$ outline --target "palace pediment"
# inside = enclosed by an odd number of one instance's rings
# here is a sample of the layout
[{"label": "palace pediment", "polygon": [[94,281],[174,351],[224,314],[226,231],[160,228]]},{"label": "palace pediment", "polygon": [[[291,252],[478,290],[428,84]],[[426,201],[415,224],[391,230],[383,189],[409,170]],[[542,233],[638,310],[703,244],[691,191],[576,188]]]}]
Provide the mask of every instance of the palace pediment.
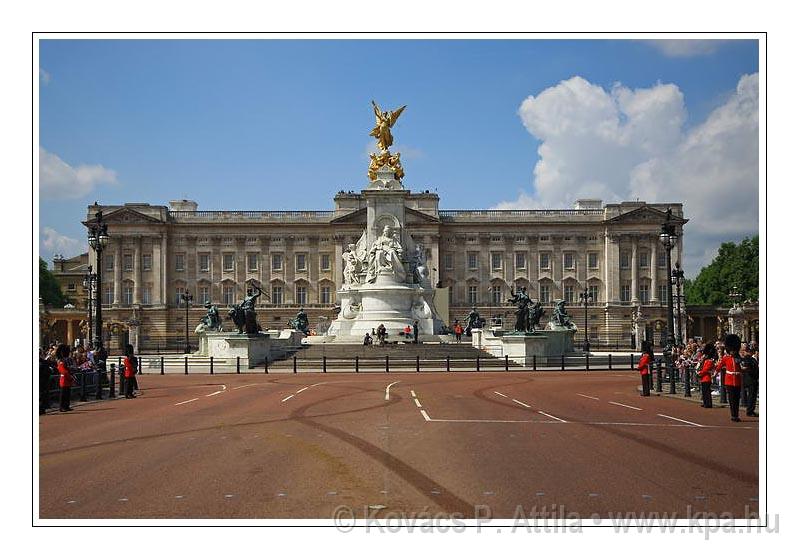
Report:
[{"label": "palace pediment", "polygon": [[[666,218],[667,213],[647,205],[645,205],[625,213],[606,220],[606,224],[663,224]],[[684,224],[689,220],[673,217],[673,224]]]},{"label": "palace pediment", "polygon": [[132,209],[123,207],[103,215],[103,220],[109,224],[153,224],[162,223],[161,220],[152,217]]}]

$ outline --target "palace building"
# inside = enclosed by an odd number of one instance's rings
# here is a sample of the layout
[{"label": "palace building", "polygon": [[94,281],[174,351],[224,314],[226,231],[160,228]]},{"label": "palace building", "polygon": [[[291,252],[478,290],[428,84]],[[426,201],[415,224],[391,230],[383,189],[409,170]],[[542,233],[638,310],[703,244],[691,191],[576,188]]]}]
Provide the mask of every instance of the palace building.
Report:
[{"label": "palace building", "polygon": [[[190,341],[196,346],[194,327],[204,314],[204,301],[216,303],[224,317],[227,306],[244,298],[250,281],[259,282],[266,295],[257,300],[262,328],[283,328],[303,306],[314,330],[322,333],[337,315],[337,291],[343,283],[343,251],[360,237],[368,220],[364,194],[340,191],[334,198],[333,211],[201,210],[190,200],[171,201],[168,205],[133,203],[88,207],[86,225],[101,211],[111,237],[100,264],[91,250],[88,255],[55,261],[55,274],[70,286],[64,291],[79,290],[80,276],[89,264],[102,273],[100,292],[104,322],[112,348],[126,342],[133,329],[140,351],[177,350],[185,337],[186,309],[180,295],[187,291],[194,297],[189,312]],[[592,298],[588,308],[588,335],[594,347],[630,348],[632,312],[639,306],[649,339],[659,344],[665,329],[667,292],[670,286],[665,253],[658,236],[669,208],[680,239],[672,252],[672,263],[681,261],[683,220],[682,203],[624,202],[604,205],[600,200],[578,200],[571,209],[521,210],[441,210],[437,193],[404,191],[406,226],[415,241],[423,245],[433,285],[447,289],[447,297],[437,300],[437,312],[450,326],[456,318],[462,321],[474,304],[482,316],[513,329],[513,308],[506,303],[513,289],[526,286],[529,296],[542,302],[548,318],[555,301],[563,299],[578,328],[576,343],[584,338],[584,313],[578,295],[587,287]],[[78,337],[77,323],[68,329]],[[85,297],[77,304],[85,311]]]}]

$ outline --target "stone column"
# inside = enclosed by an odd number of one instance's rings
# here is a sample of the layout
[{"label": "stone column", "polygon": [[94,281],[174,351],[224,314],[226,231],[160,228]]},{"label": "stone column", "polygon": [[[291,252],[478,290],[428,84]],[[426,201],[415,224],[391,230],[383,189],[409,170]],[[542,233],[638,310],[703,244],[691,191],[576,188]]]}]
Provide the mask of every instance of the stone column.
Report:
[{"label": "stone column", "polygon": [[134,242],[134,283],[133,304],[141,304],[142,284],[142,267],[141,263],[142,257],[142,236],[136,236]]},{"label": "stone column", "polygon": [[168,290],[169,282],[171,275],[169,268],[169,260],[167,246],[168,248],[168,235],[166,232],[161,235],[161,270],[160,285],[162,304],[169,305],[171,300]]},{"label": "stone column", "polygon": [[119,306],[121,302],[121,291],[122,287],[121,283],[122,279],[122,240],[118,239],[115,245],[114,252],[114,289],[113,306]]},{"label": "stone column", "polygon": [[152,245],[152,255],[151,260],[152,271],[151,276],[153,280],[152,285],[152,303],[155,305],[161,305],[165,302],[162,293],[162,277],[165,273],[162,263],[163,255],[161,241],[161,235],[151,239]]},{"label": "stone column", "polygon": [[634,304],[639,303],[639,296],[638,292],[639,280],[638,244],[639,239],[636,235],[631,238],[632,245],[631,246],[631,260],[630,264],[631,268],[631,302]]},{"label": "stone column", "polygon": [[615,302],[619,301],[620,270],[619,266],[620,252],[620,237],[606,232],[605,236],[604,247],[605,258],[603,263],[605,284],[605,299],[607,303]]},{"label": "stone column", "polygon": [[67,339],[66,343],[71,347],[73,347],[74,341],[73,319],[69,319],[66,321],[67,331]]},{"label": "stone column", "polygon": [[650,264],[651,285],[650,290],[650,304],[658,304],[658,285],[657,281],[658,275],[658,268],[657,264],[658,256],[658,237],[650,237],[650,244],[651,251]]},{"label": "stone column", "polygon": [[339,235],[333,235],[332,239],[334,247],[333,264],[332,262],[333,270],[333,278],[335,285],[335,289],[338,290],[342,288],[343,282],[343,261],[342,261],[344,237]]},{"label": "stone column", "polygon": [[439,245],[440,241],[440,235],[433,235],[429,236],[430,241],[431,257],[430,261],[428,264],[432,286],[435,288],[441,277],[441,270],[442,264],[440,261]]}]

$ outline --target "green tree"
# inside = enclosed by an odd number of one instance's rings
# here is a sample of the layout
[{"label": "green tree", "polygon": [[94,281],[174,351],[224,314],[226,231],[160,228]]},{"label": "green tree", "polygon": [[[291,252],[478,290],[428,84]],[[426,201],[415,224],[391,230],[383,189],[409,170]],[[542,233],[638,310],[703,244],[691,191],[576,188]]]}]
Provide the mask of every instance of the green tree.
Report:
[{"label": "green tree", "polygon": [[56,307],[62,307],[70,301],[64,296],[56,279],[50,270],[48,270],[47,264],[40,256],[39,261],[39,294],[45,305]]},{"label": "green tree", "polygon": [[745,300],[758,301],[759,295],[759,244],[758,235],[751,238],[746,238],[739,244],[728,242],[721,245],[717,256],[710,265],[703,268],[695,279],[686,281],[685,290],[687,305],[723,305],[730,302],[728,295],[733,286],[737,287]]}]

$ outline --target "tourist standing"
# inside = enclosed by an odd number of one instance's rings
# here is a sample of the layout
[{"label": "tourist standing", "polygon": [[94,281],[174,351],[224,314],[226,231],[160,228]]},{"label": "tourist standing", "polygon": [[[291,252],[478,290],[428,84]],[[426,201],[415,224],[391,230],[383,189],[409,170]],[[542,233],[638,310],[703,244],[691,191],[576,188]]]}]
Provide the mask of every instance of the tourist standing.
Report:
[{"label": "tourist standing", "polygon": [[637,367],[641,376],[642,386],[642,396],[647,397],[650,395],[650,368],[654,360],[651,344],[646,340],[642,342],[642,354]]},{"label": "tourist standing", "polygon": [[52,364],[46,359],[46,355],[43,349],[40,349],[39,364],[39,414],[45,414],[50,402],[49,396],[50,384],[50,380],[52,373]]},{"label": "tourist standing", "polygon": [[746,415],[750,417],[757,417],[758,415],[755,410],[758,392],[758,376],[759,370],[758,363],[751,353],[752,346],[743,343],[740,354],[741,358],[742,382],[743,399],[746,409]]},{"label": "tourist standing", "polygon": [[734,334],[729,334],[724,338],[725,355],[720,359],[715,368],[718,373],[724,369],[722,377],[725,389],[727,393],[731,414],[731,421],[740,423],[739,410],[742,381],[742,377],[739,354],[741,345],[741,340],[739,336]]},{"label": "tourist standing", "polygon": [[70,399],[71,399],[72,375],[68,364],[68,360],[70,353],[70,348],[66,344],[62,344],[56,349],[57,369],[59,376],[60,400],[59,410],[62,412],[72,411]]},{"label": "tourist standing", "polygon": [[701,406],[705,408],[712,408],[711,385],[712,379],[712,375],[717,357],[716,351],[714,345],[710,343],[703,348],[703,359],[701,367],[698,373],[701,389],[702,402]]},{"label": "tourist standing", "polygon": [[463,329],[461,325],[459,323],[457,319],[454,324],[454,328],[453,328],[456,338],[456,342],[459,343],[461,342],[462,332],[463,334]]},{"label": "tourist standing", "polygon": [[133,346],[129,343],[125,348],[125,357],[123,361],[124,368],[125,388],[125,399],[135,398],[133,392],[134,388],[135,376],[138,366],[138,361],[134,354]]},{"label": "tourist standing", "polygon": [[419,321],[415,320],[413,326],[413,338],[414,344],[418,344],[419,327],[418,322]]}]

